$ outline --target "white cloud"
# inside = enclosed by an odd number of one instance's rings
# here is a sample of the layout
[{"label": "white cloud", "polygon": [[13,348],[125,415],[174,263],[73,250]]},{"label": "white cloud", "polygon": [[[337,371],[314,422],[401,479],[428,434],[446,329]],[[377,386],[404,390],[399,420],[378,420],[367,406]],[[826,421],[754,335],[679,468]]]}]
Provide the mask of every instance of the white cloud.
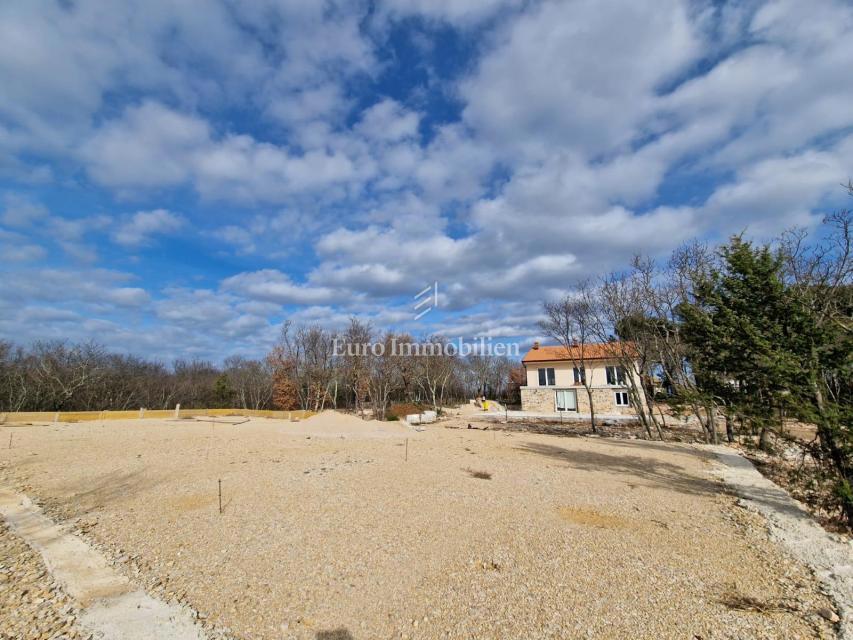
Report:
[{"label": "white cloud", "polygon": [[523,4],[523,0],[384,0],[380,5],[380,9],[385,11],[393,18],[419,16],[434,20],[439,20],[463,27],[472,26],[494,15],[499,11],[511,8],[520,8]]},{"label": "white cloud", "polygon": [[175,186],[191,181],[203,196],[248,201],[283,200],[295,194],[325,189],[333,185],[366,178],[365,167],[360,168],[344,153],[327,149],[314,149],[295,154],[284,147],[259,141],[248,135],[229,135],[219,138],[214,137],[208,124],[201,118],[180,113],[156,103],[147,102],[139,106],[129,108],[118,118],[105,123],[83,147],[81,154],[93,179],[106,186],[136,191],[146,188]]},{"label": "white cloud", "polygon": [[237,252],[246,254],[254,252],[256,248],[253,235],[244,228],[233,225],[227,225],[211,232],[212,236],[227,244],[231,245]]},{"label": "white cloud", "polygon": [[637,127],[653,112],[657,87],[684,70],[702,54],[702,41],[685,3],[678,0],[665,0],[649,12],[645,6],[613,1],[586,0],[578,2],[543,2],[508,24],[494,49],[485,55],[475,73],[461,84],[461,93],[466,102],[464,117],[468,124],[511,153],[534,157],[546,156],[564,144],[590,156],[630,142],[638,133]]},{"label": "white cloud", "polygon": [[163,209],[158,209],[150,211],[140,211],[127,218],[113,233],[113,239],[116,243],[128,247],[137,247],[147,245],[155,235],[166,235],[174,233],[180,230],[185,222],[182,216]]},{"label": "white cloud", "polygon": [[140,106],[127,109],[121,118],[107,122],[82,146],[81,155],[91,176],[99,183],[110,186],[139,188],[177,185],[187,180],[191,173],[195,156],[209,143],[209,127],[203,120],[171,110],[157,103],[146,102]]},{"label": "white cloud", "polygon": [[0,292],[5,302],[30,303],[37,301],[69,303],[74,302],[84,303],[92,309],[103,305],[134,308],[143,306],[150,300],[149,294],[142,288],[122,285],[130,278],[127,274],[99,269],[73,270],[65,269],[42,268],[15,272],[15,277],[0,280]]},{"label": "white cloud", "polygon": [[271,269],[264,269],[258,271],[241,273],[226,279],[221,283],[221,288],[225,291],[240,295],[246,298],[285,305],[295,304],[300,305],[321,304],[339,302],[346,302],[339,293],[330,288],[300,285],[292,281],[289,276],[277,270]]},{"label": "white cloud", "polygon": [[47,255],[46,250],[40,245],[28,242],[26,236],[0,228],[0,253],[5,261],[14,263],[19,262],[31,262],[42,259]]},{"label": "white cloud", "polygon": [[34,201],[29,198],[17,193],[5,193],[2,198],[3,206],[3,211],[0,215],[0,221],[5,225],[17,228],[28,227],[35,223],[48,217],[49,213],[48,209],[40,203]]},{"label": "white cloud", "polygon": [[377,103],[363,112],[361,120],[356,126],[356,131],[370,139],[381,141],[396,141],[417,136],[420,119],[419,114],[406,109],[396,101],[390,99],[386,99]]}]

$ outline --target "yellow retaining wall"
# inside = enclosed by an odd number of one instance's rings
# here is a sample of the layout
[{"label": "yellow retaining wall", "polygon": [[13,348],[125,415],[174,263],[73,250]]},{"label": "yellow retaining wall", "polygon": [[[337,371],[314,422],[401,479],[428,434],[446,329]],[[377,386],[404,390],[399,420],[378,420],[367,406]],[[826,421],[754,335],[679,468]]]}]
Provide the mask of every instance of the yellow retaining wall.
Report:
[{"label": "yellow retaining wall", "polygon": [[[144,414],[141,410],[119,411],[53,412],[22,412],[0,413],[0,424],[41,423],[64,422],[78,422],[104,420],[124,420],[144,418],[159,419],[170,419],[175,417],[175,410],[149,410],[145,409]],[[297,420],[309,417],[315,413],[308,411],[285,411],[234,409],[181,409],[179,413],[180,418],[187,418],[199,416],[226,416],[233,415],[292,420]]]}]

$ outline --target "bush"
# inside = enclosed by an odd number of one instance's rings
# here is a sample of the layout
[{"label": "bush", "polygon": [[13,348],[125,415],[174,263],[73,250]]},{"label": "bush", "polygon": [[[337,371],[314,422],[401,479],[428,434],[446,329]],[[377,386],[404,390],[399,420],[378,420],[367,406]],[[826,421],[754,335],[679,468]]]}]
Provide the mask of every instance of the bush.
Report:
[{"label": "bush", "polygon": [[426,409],[425,405],[420,405],[412,403],[394,403],[389,408],[386,413],[387,420],[395,420],[404,419],[406,415],[422,413]]}]

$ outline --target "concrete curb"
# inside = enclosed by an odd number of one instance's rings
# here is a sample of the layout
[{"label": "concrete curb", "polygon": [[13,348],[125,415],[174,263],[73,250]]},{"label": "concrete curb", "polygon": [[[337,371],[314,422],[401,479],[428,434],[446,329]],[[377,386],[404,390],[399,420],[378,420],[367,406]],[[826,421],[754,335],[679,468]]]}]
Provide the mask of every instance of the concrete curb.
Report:
[{"label": "concrete curb", "polygon": [[0,512],[14,532],[42,555],[48,570],[80,607],[79,625],[105,640],[205,640],[206,635],[185,607],[174,606],[153,598],[143,591],[134,589],[127,578],[117,573],[105,557],[80,538],[60,528],[25,496],[0,487]]}]

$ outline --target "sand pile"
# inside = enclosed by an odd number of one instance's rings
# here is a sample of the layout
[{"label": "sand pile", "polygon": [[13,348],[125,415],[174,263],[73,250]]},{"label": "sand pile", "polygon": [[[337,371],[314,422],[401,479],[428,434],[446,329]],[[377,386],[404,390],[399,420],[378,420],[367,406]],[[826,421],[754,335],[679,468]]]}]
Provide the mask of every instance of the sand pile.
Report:
[{"label": "sand pile", "polygon": [[332,410],[327,410],[297,423],[299,431],[318,436],[350,437],[389,437],[410,435],[413,431],[399,422],[387,422],[375,420],[365,420],[357,416]]}]

